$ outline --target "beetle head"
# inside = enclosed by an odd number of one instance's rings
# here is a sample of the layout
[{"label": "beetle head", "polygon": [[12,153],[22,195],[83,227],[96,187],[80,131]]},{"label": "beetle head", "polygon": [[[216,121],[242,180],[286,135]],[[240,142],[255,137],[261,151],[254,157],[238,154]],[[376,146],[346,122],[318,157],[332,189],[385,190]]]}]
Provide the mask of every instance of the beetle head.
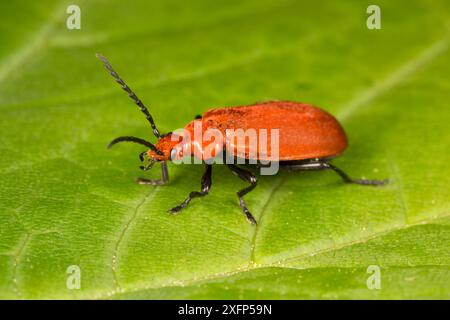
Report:
[{"label": "beetle head", "polygon": [[156,162],[172,160],[173,154],[175,149],[174,148],[178,145],[181,138],[176,138],[179,137],[170,132],[161,137],[158,141],[154,149],[149,149],[147,152],[147,156],[150,161]]}]

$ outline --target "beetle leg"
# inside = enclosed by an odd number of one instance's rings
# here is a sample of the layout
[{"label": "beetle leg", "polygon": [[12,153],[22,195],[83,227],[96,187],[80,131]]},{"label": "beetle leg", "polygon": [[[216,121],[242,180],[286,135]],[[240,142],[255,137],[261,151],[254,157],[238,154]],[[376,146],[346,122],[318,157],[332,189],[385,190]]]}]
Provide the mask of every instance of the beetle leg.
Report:
[{"label": "beetle leg", "polygon": [[165,161],[161,163],[162,176],[161,179],[152,179],[138,178],[137,181],[139,184],[144,185],[162,185],[166,184],[169,180],[167,165]]},{"label": "beetle leg", "polygon": [[229,169],[236,175],[241,179],[251,184],[243,189],[237,192],[239,198],[239,202],[245,216],[250,223],[256,225],[257,223],[255,219],[248,209],[246,204],[243,198],[244,195],[248,193],[256,187],[257,183],[257,178],[252,173],[237,166],[232,164],[228,164]]},{"label": "beetle leg", "polygon": [[342,178],[344,182],[365,185],[373,185],[378,186],[387,184],[390,181],[386,179],[384,180],[379,180],[357,179],[353,179],[347,174],[343,171],[334,165],[325,161],[320,161],[307,163],[287,165],[282,166],[289,170],[302,170],[306,171],[311,170],[323,170],[330,169],[334,171]]},{"label": "beetle leg", "polygon": [[344,181],[348,183],[352,183],[364,185],[371,185],[378,186],[387,184],[389,181],[388,179],[380,180],[359,179],[353,179],[350,177],[343,171],[337,167],[329,163],[325,163],[327,164],[328,168],[336,172]]},{"label": "beetle leg", "polygon": [[202,177],[201,182],[201,192],[195,191],[190,192],[187,198],[179,205],[169,210],[168,211],[173,214],[175,214],[179,212],[187,206],[190,201],[194,198],[198,197],[202,197],[208,194],[211,187],[212,181],[212,165],[206,164],[206,168],[205,172]]}]

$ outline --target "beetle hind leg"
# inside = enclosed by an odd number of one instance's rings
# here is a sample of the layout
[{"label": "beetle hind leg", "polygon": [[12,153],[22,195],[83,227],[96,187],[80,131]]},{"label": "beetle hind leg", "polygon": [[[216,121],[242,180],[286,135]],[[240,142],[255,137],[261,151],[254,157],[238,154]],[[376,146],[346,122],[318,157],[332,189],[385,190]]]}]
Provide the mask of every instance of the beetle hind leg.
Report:
[{"label": "beetle hind leg", "polygon": [[251,184],[243,189],[242,189],[237,192],[237,196],[239,197],[239,203],[242,210],[247,219],[251,224],[256,225],[257,221],[250,212],[243,198],[243,196],[250,192],[256,187],[257,183],[257,178],[250,172],[246,170],[240,168],[232,164],[227,165],[231,171],[241,179]]},{"label": "beetle hind leg", "polygon": [[339,168],[332,164],[324,160],[320,160],[308,162],[304,162],[297,164],[293,164],[283,165],[283,167],[289,170],[301,170],[305,171],[314,170],[323,170],[330,169],[337,173],[341,177],[344,182],[357,184],[364,185],[381,186],[386,184],[390,181],[386,179],[384,180],[355,179],[351,178],[349,175]]},{"label": "beetle hind leg", "polygon": [[347,183],[351,183],[363,185],[366,185],[381,186],[386,184],[390,181],[386,179],[382,180],[359,179],[353,179],[343,171],[339,168],[329,163],[326,163],[328,167],[328,169],[330,169],[334,171]]}]

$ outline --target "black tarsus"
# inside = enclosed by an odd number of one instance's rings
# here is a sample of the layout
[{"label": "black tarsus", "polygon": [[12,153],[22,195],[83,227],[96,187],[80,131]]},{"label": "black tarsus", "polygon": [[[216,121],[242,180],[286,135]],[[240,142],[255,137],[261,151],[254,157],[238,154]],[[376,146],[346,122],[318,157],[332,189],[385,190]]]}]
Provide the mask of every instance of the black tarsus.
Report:
[{"label": "black tarsus", "polygon": [[151,115],[146,107],[142,102],[130,88],[120,77],[117,73],[113,68],[107,59],[102,55],[97,53],[96,56],[98,59],[102,61],[105,67],[114,78],[118,84],[120,84],[123,90],[127,92],[130,98],[131,98],[144,114],[149,122],[153,130],[153,134],[159,139],[161,135],[155,124],[153,119]]},{"label": "black tarsus", "polygon": [[386,179],[384,180],[379,180],[357,179],[353,179],[347,174],[342,170],[334,165],[328,162],[328,160],[320,159],[316,159],[318,160],[302,161],[297,163],[283,165],[281,161],[280,166],[290,170],[300,170],[304,171],[313,170],[323,170],[330,169],[337,173],[341,177],[343,181],[347,183],[351,183],[363,185],[368,185],[379,186],[387,184],[390,181]]},{"label": "black tarsus", "polygon": [[252,174],[252,173],[237,166],[232,164],[227,164],[228,168],[236,175],[241,179],[246,182],[250,183],[250,185],[241,190],[236,193],[239,198],[239,202],[243,212],[247,219],[250,223],[255,225],[257,224],[256,220],[250,212],[243,198],[243,196],[250,192],[255,188],[257,184],[257,180],[256,176]]},{"label": "black tarsus", "polygon": [[212,182],[212,165],[206,164],[206,168],[201,180],[201,192],[195,191],[190,192],[187,198],[179,205],[169,210],[168,211],[173,214],[175,214],[179,212],[185,208],[193,198],[200,197],[202,197],[208,194],[210,190]]}]

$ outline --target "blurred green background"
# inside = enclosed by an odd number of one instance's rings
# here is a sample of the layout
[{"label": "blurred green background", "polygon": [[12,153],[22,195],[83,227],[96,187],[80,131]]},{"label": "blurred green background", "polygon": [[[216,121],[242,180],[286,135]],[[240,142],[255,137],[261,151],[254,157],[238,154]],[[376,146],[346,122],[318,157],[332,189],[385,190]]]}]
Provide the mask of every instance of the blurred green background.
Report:
[{"label": "blurred green background", "polygon": [[[0,298],[26,299],[31,298],[134,298],[331,299],[450,298],[450,258],[448,248],[450,237],[450,171],[448,167],[450,110],[449,1],[405,1],[193,1],[30,1],[1,1],[0,7]],[[170,166],[171,183],[161,188],[137,185],[140,146],[124,145],[107,152],[106,144],[119,134],[150,138],[151,131],[143,116],[107,74],[94,54],[103,53],[149,108],[163,133],[183,126],[196,116],[213,107],[248,104],[261,100],[284,99],[316,104],[340,118],[349,136],[350,148],[335,163],[356,177],[390,178],[393,183],[383,188],[345,185],[330,172],[293,173],[261,178],[258,187],[245,199],[259,222],[257,228],[246,223],[234,192],[246,185],[221,166],[214,166],[212,194],[194,201],[179,216],[169,216],[165,211],[181,202],[189,192],[200,187],[201,166]],[[381,30],[369,30],[366,26],[368,4],[378,4],[381,9]],[[77,4],[81,10],[81,30],[68,30],[66,24],[68,4]],[[377,265],[381,271],[381,289],[370,290],[367,285],[369,265]],[[81,271],[81,289],[67,288],[69,266],[75,266]],[[146,176],[159,176],[156,168]]]}]

